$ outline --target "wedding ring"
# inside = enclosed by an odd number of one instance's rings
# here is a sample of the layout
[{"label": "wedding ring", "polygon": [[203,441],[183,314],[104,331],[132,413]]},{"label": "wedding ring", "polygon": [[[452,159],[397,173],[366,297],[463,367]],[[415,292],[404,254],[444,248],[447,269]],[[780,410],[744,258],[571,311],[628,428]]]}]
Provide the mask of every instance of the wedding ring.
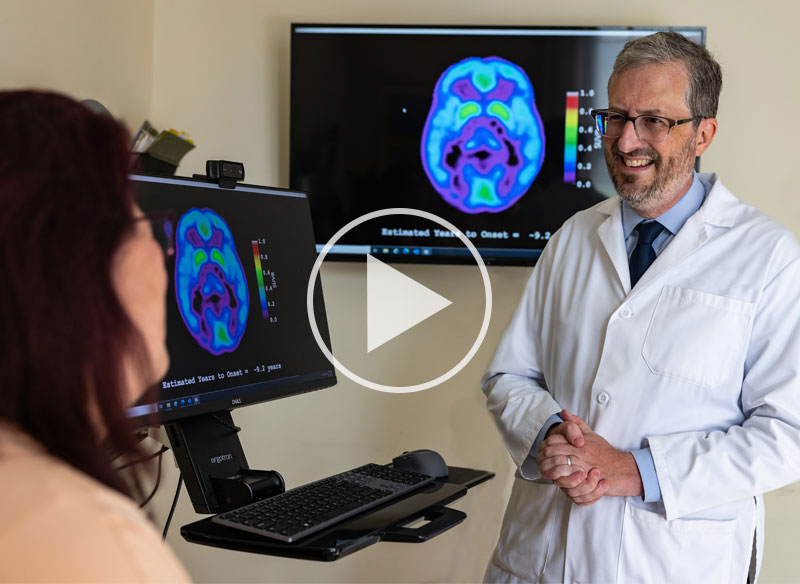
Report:
[{"label": "wedding ring", "polygon": [[567,456],[567,464],[570,466],[572,466],[571,458],[568,454]]}]

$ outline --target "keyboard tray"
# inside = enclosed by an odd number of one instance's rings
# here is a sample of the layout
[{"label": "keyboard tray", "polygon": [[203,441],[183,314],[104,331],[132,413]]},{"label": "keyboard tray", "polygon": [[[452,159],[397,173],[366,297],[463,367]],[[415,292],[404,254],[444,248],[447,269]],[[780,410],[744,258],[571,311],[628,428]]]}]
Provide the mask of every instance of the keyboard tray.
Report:
[{"label": "keyboard tray", "polygon": [[[427,486],[405,497],[359,515],[332,526],[295,543],[285,543],[212,522],[210,517],[181,527],[181,535],[190,542],[239,551],[322,561],[333,561],[382,540],[393,541],[420,542],[430,539],[463,521],[466,517],[464,512],[443,507],[466,494],[468,488],[462,484],[445,483],[440,481]],[[404,529],[401,525],[422,517],[432,519],[430,523],[416,530]],[[491,478],[492,473],[483,473],[487,478]]]}]

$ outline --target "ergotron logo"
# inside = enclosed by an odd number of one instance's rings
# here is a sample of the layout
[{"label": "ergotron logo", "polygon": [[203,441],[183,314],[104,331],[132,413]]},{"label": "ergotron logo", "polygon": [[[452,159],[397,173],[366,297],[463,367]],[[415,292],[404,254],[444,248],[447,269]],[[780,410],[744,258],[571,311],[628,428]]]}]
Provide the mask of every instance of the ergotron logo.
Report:
[{"label": "ergotron logo", "polygon": [[210,460],[212,464],[219,464],[223,462],[228,461],[233,459],[233,455],[229,453],[230,454],[219,455],[221,456],[212,457]]}]

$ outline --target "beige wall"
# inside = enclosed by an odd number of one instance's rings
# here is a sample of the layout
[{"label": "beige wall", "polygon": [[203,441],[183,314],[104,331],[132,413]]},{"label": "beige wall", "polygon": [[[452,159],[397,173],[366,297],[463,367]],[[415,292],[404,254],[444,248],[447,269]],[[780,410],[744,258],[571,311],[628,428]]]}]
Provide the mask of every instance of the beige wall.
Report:
[{"label": "beige wall", "polygon": [[[462,1],[304,0],[192,0],[60,1],[0,0],[0,87],[32,84],[56,88],[80,97],[95,97],[136,127],[147,116],[157,126],[188,130],[198,145],[180,168],[182,175],[202,171],[205,159],[221,157],[245,162],[248,182],[288,186],[289,23],[301,22],[611,25],[707,25],[709,46],[723,64],[725,79],[717,140],[703,160],[703,169],[716,171],[737,196],[764,209],[800,234],[800,202],[795,195],[795,142],[800,130],[795,104],[800,85],[796,71],[800,53],[794,25],[800,14],[794,2],[771,0],[754,3],[723,0],[632,3],[624,0],[554,2],[533,0]],[[332,564],[292,561],[189,545],[180,538],[178,526],[197,519],[184,492],[180,500],[168,540],[197,581],[342,582],[471,582],[479,580],[496,537],[511,482],[512,467],[484,407],[477,383],[516,304],[529,270],[520,268],[490,268],[496,303],[491,328],[480,353],[458,376],[437,388],[414,395],[379,394],[355,385],[340,375],[337,388],[236,411],[251,467],[280,469],[291,486],[368,461],[386,461],[403,449],[429,447],[441,451],[450,464],[492,469],[498,478],[477,488],[455,506],[468,512],[467,522],[424,545],[382,543]],[[794,548],[800,489],[792,485],[767,496],[767,547],[762,582],[795,582],[800,563]],[[332,265],[322,270],[327,297],[334,347],[347,346],[360,334],[355,325],[363,322],[363,265]],[[465,267],[431,268],[416,266],[405,271],[460,304],[476,305],[474,274]],[[422,333],[409,331],[392,361],[385,362],[386,382],[401,378],[409,363],[430,371],[440,367],[443,353]],[[178,475],[169,462],[153,511],[158,523],[163,525]],[[463,322],[443,315],[442,326],[461,331]]]},{"label": "beige wall", "polygon": [[0,89],[25,87],[54,89],[78,99],[94,99],[101,102],[115,115],[126,121],[134,132],[151,111],[153,61],[153,0],[0,0]]}]

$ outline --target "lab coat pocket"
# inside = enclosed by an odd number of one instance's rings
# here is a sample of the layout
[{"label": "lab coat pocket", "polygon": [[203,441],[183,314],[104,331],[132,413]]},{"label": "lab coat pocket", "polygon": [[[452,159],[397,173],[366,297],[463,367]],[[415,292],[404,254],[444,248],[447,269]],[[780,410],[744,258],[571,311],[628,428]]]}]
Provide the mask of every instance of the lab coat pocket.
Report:
[{"label": "lab coat pocket", "polygon": [[732,372],[734,366],[740,359],[754,307],[752,303],[702,291],[669,286],[663,288],[655,309],[644,341],[642,355],[653,373],[679,379],[707,388],[713,388],[725,380]]},{"label": "lab coat pocket", "polygon": [[515,481],[503,521],[495,556],[495,563],[502,569],[526,581],[537,581],[544,571],[552,543],[553,529],[558,493],[558,488],[551,483],[542,483],[530,481],[517,477]]},{"label": "lab coat pocket", "polygon": [[654,584],[663,583],[692,582],[724,583],[729,581],[736,520],[680,519],[668,521],[661,515],[638,507],[626,501],[617,582]]}]

